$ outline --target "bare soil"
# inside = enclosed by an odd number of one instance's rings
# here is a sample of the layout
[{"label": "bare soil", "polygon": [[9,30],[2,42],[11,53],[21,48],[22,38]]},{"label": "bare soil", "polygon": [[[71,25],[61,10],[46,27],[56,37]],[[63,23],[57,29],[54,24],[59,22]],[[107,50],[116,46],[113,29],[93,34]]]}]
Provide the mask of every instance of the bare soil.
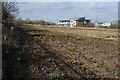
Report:
[{"label": "bare soil", "polygon": [[[105,78],[109,80],[110,79],[114,79],[119,77],[118,68],[119,68],[118,57],[118,43],[117,41],[112,39],[108,40],[103,38],[104,37],[98,38],[97,38],[93,36],[87,36],[78,34],[76,33],[82,33],[87,35],[91,32],[97,34],[95,30],[91,29],[91,31],[89,28],[89,31],[84,29],[84,31],[80,29],[77,29],[65,28],[45,27],[31,26],[21,26],[21,30],[22,29],[24,33],[21,32],[21,40],[22,38],[24,44],[22,47],[21,53],[17,53],[20,55],[18,55],[13,59],[14,65],[19,66],[17,72],[16,71],[15,72],[16,68],[15,66],[11,66],[12,70],[8,72],[11,73],[12,78],[16,78],[35,79],[62,79],[69,79],[73,80],[74,79],[89,80]],[[101,31],[98,30],[99,35]],[[104,34],[105,30],[101,32]],[[111,32],[116,33],[114,30]],[[70,31],[71,29],[71,33],[69,33]],[[115,33],[114,36],[116,36]],[[22,69],[19,68],[21,67]],[[6,68],[9,69],[11,68]]]}]

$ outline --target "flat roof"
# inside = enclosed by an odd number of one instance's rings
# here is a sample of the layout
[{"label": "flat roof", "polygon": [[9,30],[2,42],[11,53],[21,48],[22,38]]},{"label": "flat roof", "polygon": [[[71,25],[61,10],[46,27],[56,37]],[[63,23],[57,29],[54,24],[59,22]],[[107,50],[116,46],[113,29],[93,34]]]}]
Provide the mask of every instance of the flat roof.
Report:
[{"label": "flat roof", "polygon": [[70,21],[70,19],[59,19],[61,20],[56,20],[59,21]]},{"label": "flat roof", "polygon": [[66,21],[75,20],[79,20],[83,18],[85,18],[85,20],[92,20],[90,18],[80,17],[76,17],[76,18],[64,19],[56,20],[59,21]]}]

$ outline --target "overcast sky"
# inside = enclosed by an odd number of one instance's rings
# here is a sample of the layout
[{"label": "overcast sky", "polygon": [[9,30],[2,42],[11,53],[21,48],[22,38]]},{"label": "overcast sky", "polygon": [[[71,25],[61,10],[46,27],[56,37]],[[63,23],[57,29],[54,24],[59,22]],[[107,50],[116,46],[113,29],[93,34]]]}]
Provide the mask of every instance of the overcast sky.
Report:
[{"label": "overcast sky", "polygon": [[118,3],[116,2],[20,2],[18,5],[20,9],[19,17],[22,17],[22,19],[30,18],[32,20],[43,20],[51,22],[55,22],[56,20],[63,19],[67,19],[76,17],[80,17],[85,16],[86,18],[90,18],[92,22],[95,22],[97,18],[97,21],[116,21],[118,18]]}]

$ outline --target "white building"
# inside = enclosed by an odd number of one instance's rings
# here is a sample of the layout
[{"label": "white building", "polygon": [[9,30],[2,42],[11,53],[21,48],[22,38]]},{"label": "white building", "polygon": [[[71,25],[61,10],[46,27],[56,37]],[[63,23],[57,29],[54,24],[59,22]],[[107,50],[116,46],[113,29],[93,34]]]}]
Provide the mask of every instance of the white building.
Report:
[{"label": "white building", "polygon": [[68,26],[72,27],[79,26],[87,26],[88,24],[88,22],[89,24],[91,20],[89,19],[84,18],[86,17],[78,17],[80,18],[75,18],[67,19],[57,20],[56,23],[58,25]]},{"label": "white building", "polygon": [[102,23],[94,23],[94,26],[97,27],[109,27],[113,24],[110,22],[104,22]]}]

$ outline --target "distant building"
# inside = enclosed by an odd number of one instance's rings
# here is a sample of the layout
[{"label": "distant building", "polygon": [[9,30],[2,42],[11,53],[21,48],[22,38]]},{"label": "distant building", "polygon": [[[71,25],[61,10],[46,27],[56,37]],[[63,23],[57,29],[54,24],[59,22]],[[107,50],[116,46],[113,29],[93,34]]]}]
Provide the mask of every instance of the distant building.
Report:
[{"label": "distant building", "polygon": [[120,21],[113,21],[112,24],[116,24],[117,25]]},{"label": "distant building", "polygon": [[91,20],[84,17],[80,17],[78,18],[64,19],[58,20],[56,21],[56,25],[60,25],[73,27],[80,26],[87,26],[88,24],[88,22],[89,24]]},{"label": "distant building", "polygon": [[110,22],[104,22],[102,23],[94,23],[94,26],[97,27],[109,27],[113,24]]}]

